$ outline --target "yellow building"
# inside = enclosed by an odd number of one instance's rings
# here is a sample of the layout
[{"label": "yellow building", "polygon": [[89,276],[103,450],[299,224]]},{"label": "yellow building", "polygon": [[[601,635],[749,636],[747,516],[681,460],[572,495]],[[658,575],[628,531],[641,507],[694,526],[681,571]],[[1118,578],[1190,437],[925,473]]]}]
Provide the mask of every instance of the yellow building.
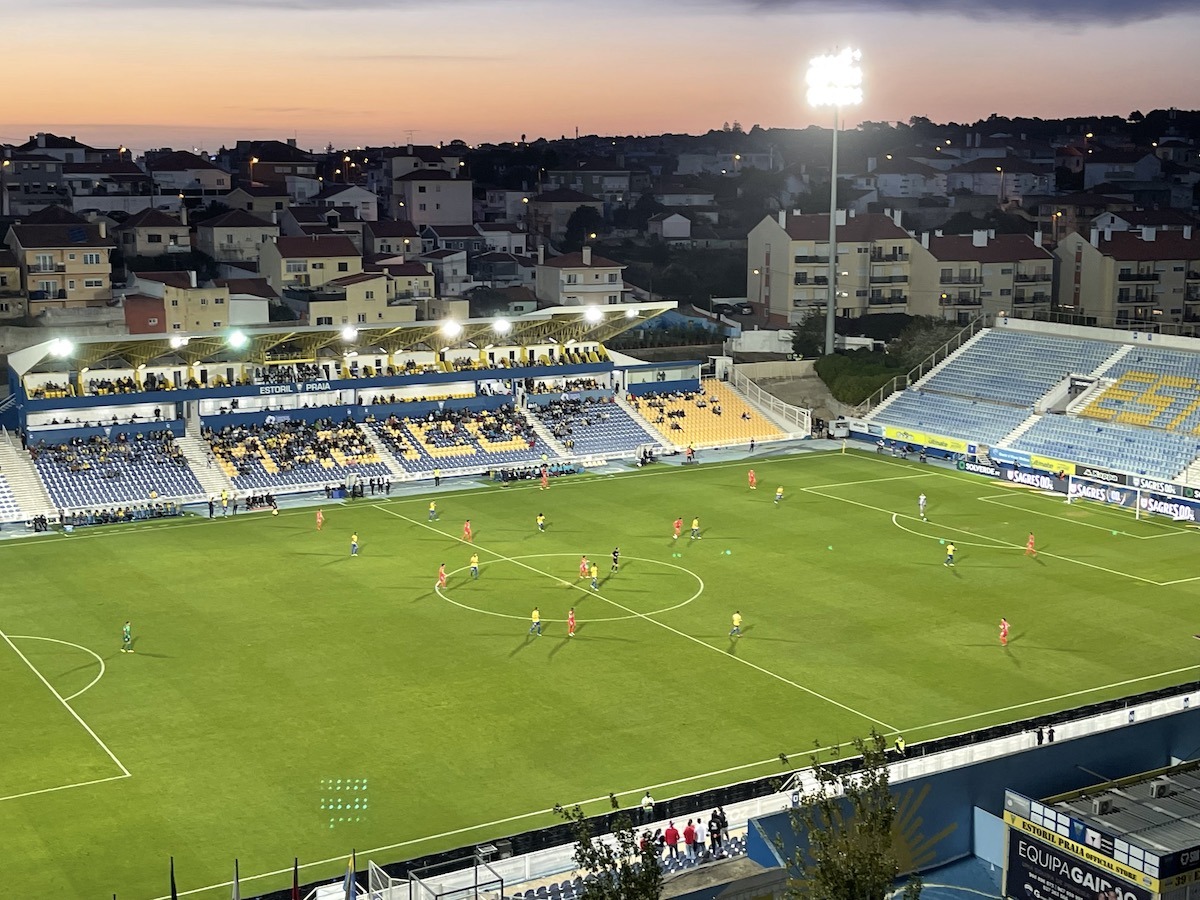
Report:
[{"label": "yellow building", "polygon": [[62,308],[105,305],[112,297],[110,254],[115,243],[107,234],[105,222],[87,223],[79,220],[78,224],[18,224],[9,229],[5,243],[16,259],[21,275],[21,286],[29,298],[30,313],[36,315],[40,309],[51,307]]},{"label": "yellow building", "polygon": [[[824,313],[828,298],[829,215],[800,215],[783,211],[765,218],[748,233],[747,298],[781,320],[797,322],[816,312]],[[898,224],[899,215],[860,214],[838,210],[836,219],[837,239],[837,314],[854,317],[877,312],[907,312],[910,299],[913,251],[920,244]]]},{"label": "yellow building", "polygon": [[987,230],[976,230],[970,235],[922,236],[920,246],[914,249],[911,272],[909,312],[966,322],[982,313],[1029,317],[1034,312],[1047,312],[1051,306],[1055,257],[1035,239],[1021,234],[998,235]]},{"label": "yellow building", "polygon": [[1190,225],[1180,231],[1167,231],[1149,227],[1126,231],[1091,229],[1089,238],[1075,232],[1063,239],[1054,252],[1059,260],[1058,303],[1060,311],[1096,320],[1096,324],[1130,326],[1142,323],[1175,323],[1200,319],[1200,238]]},{"label": "yellow building", "polygon": [[396,304],[389,300],[389,277],[382,272],[366,272],[332,279],[316,290],[290,290],[285,293],[284,302],[298,313],[311,326],[343,326],[366,327],[382,324],[410,322],[416,320],[416,306],[410,303]]},{"label": "yellow building", "polygon": [[198,249],[217,261],[226,262],[258,262],[263,246],[276,240],[280,233],[279,225],[267,219],[259,218],[243,210],[232,210],[197,224],[196,232],[196,245]]},{"label": "yellow building", "polygon": [[191,235],[184,211],[182,220],[159,210],[148,208],[132,215],[123,223],[113,230],[125,257],[148,257],[191,252]]},{"label": "yellow building", "polygon": [[135,273],[132,284],[126,286],[140,296],[162,298],[165,331],[200,332],[229,326],[230,296],[228,287],[198,284],[195,272],[175,271]]},{"label": "yellow building", "polygon": [[363,271],[361,255],[348,237],[337,235],[313,235],[309,236],[280,237],[275,241],[264,245],[260,252],[260,272],[275,289],[282,292],[285,288],[318,288],[332,280],[359,274]]}]

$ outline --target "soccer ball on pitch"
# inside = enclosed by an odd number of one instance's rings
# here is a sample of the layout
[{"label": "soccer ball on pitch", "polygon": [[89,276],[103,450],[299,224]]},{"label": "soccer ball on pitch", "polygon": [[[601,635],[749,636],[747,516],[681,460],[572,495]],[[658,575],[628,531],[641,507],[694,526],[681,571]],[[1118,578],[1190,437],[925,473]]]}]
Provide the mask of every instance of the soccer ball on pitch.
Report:
[{"label": "soccer ball on pitch", "polygon": [[280,514],[279,513],[278,509],[273,509],[272,511],[272,515],[274,516],[278,516]]}]

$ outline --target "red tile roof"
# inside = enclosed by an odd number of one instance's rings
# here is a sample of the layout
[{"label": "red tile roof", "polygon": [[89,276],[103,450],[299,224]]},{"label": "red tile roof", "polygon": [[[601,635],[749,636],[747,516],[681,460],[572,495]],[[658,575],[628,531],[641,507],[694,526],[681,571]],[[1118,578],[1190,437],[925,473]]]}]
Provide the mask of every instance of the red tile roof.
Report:
[{"label": "red tile roof", "polygon": [[1098,245],[1102,253],[1120,261],[1200,260],[1200,233],[1193,231],[1191,238],[1185,239],[1181,231],[1157,231],[1153,241],[1144,241],[1139,230],[1138,231],[1113,232],[1110,240],[1105,240],[1102,235]]},{"label": "red tile roof", "polygon": [[409,221],[384,220],[363,223],[365,229],[369,229],[372,235],[377,238],[391,237],[398,238],[417,238],[419,235],[413,223]]},{"label": "red tile roof", "polygon": [[[587,267],[583,261],[583,256],[581,252],[574,252],[547,259],[542,265],[553,268],[583,268]],[[592,253],[590,268],[624,268],[626,264],[623,264]]]},{"label": "red tile roof", "polygon": [[296,259],[322,257],[326,258],[339,257],[359,257],[359,252],[348,237],[336,235],[321,235],[317,236],[279,237],[277,241],[277,247],[281,257]]},{"label": "red tile roof", "polygon": [[416,169],[394,179],[396,181],[444,181],[457,180],[451,173],[441,169]]},{"label": "red tile roof", "polygon": [[24,216],[19,220],[21,224],[30,225],[80,225],[87,224],[86,219],[58,205],[51,205]]},{"label": "red tile roof", "polygon": [[583,204],[587,203],[594,204],[602,202],[590,195],[570,189],[561,188],[543,192],[531,198],[530,203],[570,203]]},{"label": "red tile roof", "polygon": [[177,288],[189,289],[191,285],[189,273],[185,271],[146,271],[133,273],[138,280],[152,281]]},{"label": "red tile roof", "polygon": [[[854,242],[864,242],[912,238],[904,229],[896,225],[890,217],[880,214],[866,214],[847,218],[846,224],[837,226],[837,241]],[[796,215],[791,213],[787,218],[786,230],[791,240],[827,242],[829,233],[829,214]]]},{"label": "red tile roof", "polygon": [[409,262],[400,263],[382,264],[380,268],[395,277],[431,276],[432,275],[426,266],[418,262],[409,261]]},{"label": "red tile roof", "polygon": [[344,276],[331,280],[326,284],[331,284],[339,286],[346,286],[374,280],[384,277],[383,273],[379,272],[363,272]]},{"label": "red tile roof", "polygon": [[39,146],[38,136],[32,136],[25,144],[19,145],[16,149],[35,151],[39,149],[77,149],[92,150],[93,148],[77,141],[74,137],[68,138],[49,133],[45,133],[42,137],[44,146]]},{"label": "red tile roof", "polygon": [[427,227],[427,230],[433,233],[440,238],[471,238],[480,239],[482,236],[474,225],[432,225]]},{"label": "red tile roof", "polygon": [[178,218],[156,209],[148,208],[133,214],[115,230],[125,231],[145,227],[174,228],[185,228]]},{"label": "red tile roof", "polygon": [[213,170],[225,172],[220,167],[205,157],[186,151],[174,151],[146,161],[147,169],[152,172],[181,172],[195,170]]},{"label": "red tile roof", "polygon": [[876,168],[865,174],[870,175],[916,174],[928,177],[934,177],[945,173],[925,164],[909,158],[892,156],[889,160],[886,156],[877,160]]},{"label": "red tile roof", "polygon": [[437,260],[441,260],[453,256],[465,253],[465,250],[437,249],[428,253],[422,254],[422,258]]},{"label": "red tile roof", "polygon": [[197,228],[254,228],[279,229],[277,224],[257,217],[244,210],[232,210],[198,223]]},{"label": "red tile roof", "polygon": [[14,268],[18,267],[18,262],[15,255],[11,251],[6,248],[0,248],[0,268]]},{"label": "red tile roof", "polygon": [[256,183],[254,184],[243,184],[231,191],[230,194],[241,191],[253,197],[266,198],[288,198],[287,190],[277,185],[268,185]]},{"label": "red tile roof", "polygon": [[279,295],[265,278],[221,278],[215,280],[214,284],[219,287],[225,287],[231,295],[238,294],[246,294],[271,300],[279,300]]},{"label": "red tile roof", "polygon": [[22,248],[29,249],[51,249],[89,247],[115,247],[115,242],[110,238],[101,238],[97,227],[93,225],[37,225],[20,224],[12,226],[11,230],[16,236]]},{"label": "red tile roof", "polygon": [[245,147],[244,155],[246,160],[257,156],[260,163],[267,164],[280,163],[311,162],[313,159],[312,155],[289,144],[280,141],[268,140],[269,141],[254,142]]},{"label": "red tile roof", "polygon": [[1017,234],[1001,234],[989,239],[984,247],[974,246],[972,235],[932,237],[929,242],[929,250],[936,260],[947,262],[958,261],[971,261],[983,263],[1015,262],[1040,259],[1051,261],[1054,257],[1046,248],[1037,246],[1029,236]]},{"label": "red tile roof", "polygon": [[477,226],[482,232],[503,232],[517,234],[525,234],[525,229],[519,225],[511,223],[502,223],[492,222],[490,223],[478,223]]},{"label": "red tile roof", "polygon": [[1026,160],[1015,157],[1006,157],[1002,158],[980,158],[963,163],[950,170],[952,174],[996,173],[997,167],[1001,168],[1005,174],[1032,174],[1041,175],[1050,173],[1050,167],[1035,165]]},{"label": "red tile roof", "polygon": [[1198,224],[1197,218],[1183,211],[1174,209],[1161,209],[1159,210],[1130,210],[1111,213],[1134,227],[1152,226],[1150,227],[1194,225]]},{"label": "red tile roof", "polygon": [[71,163],[64,163],[62,170],[64,175],[121,175],[138,176],[144,178],[148,177],[147,173],[143,171],[134,163],[130,161],[120,161],[118,162]]}]

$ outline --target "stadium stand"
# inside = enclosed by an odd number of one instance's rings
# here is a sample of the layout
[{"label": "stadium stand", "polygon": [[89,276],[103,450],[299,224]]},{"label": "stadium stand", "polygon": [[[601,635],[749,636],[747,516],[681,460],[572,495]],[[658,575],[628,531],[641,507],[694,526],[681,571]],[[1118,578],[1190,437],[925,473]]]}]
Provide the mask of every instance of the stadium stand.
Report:
[{"label": "stadium stand", "polygon": [[700,391],[677,391],[665,394],[648,393],[629,398],[633,409],[672,444],[734,444],[783,438],[783,432],[727,385],[715,379],[704,379]]},{"label": "stadium stand", "polygon": [[1092,372],[1121,346],[1108,341],[1073,338],[1013,331],[989,330],[967,345],[918,385],[924,392],[951,395],[1024,407],[1030,407],[1052,387],[1070,374]]},{"label": "stadium stand", "polygon": [[1011,444],[1011,448],[1086,464],[1110,468],[1154,478],[1169,479],[1179,474],[1200,452],[1200,438],[1179,434],[1111,423],[1103,423],[1056,415],[1042,417],[1027,431]]},{"label": "stadium stand", "polygon": [[345,481],[354,476],[365,478],[387,476],[390,470],[352,421],[337,424],[328,418],[311,423],[300,421],[266,422],[259,424],[226,426],[218,431],[206,428],[203,433],[221,467],[237,489],[261,491]]},{"label": "stadium stand", "polygon": [[635,450],[652,441],[647,431],[610,397],[583,397],[576,399],[555,399],[540,404],[532,398],[527,408],[569,452],[581,454],[602,454]]},{"label": "stadium stand", "polygon": [[16,521],[22,518],[22,512],[11,489],[5,476],[0,473],[0,522]]},{"label": "stadium stand", "polygon": [[990,444],[996,444],[1031,414],[1028,408],[965,399],[917,390],[908,390],[894,396],[871,420],[883,424],[918,429],[940,435],[963,438]]},{"label": "stadium stand", "polygon": [[1104,377],[1116,380],[1078,412],[1081,417],[1191,434],[1200,433],[1200,405],[1197,401],[1200,384],[1200,354],[1159,348],[1137,347],[1104,373]]},{"label": "stadium stand", "polygon": [[406,471],[416,473],[430,472],[435,468],[475,467],[490,469],[530,463],[540,460],[543,454],[557,458],[552,449],[542,444],[526,419],[508,404],[493,410],[474,412],[465,409],[440,411],[418,419],[393,416],[382,422],[369,421],[366,425],[374,431]]},{"label": "stadium stand", "polygon": [[111,438],[101,436],[75,437],[64,443],[46,444],[43,440],[31,445],[30,453],[53,504],[60,509],[78,509],[144,502],[149,499],[193,497],[202,494],[202,488],[169,431],[150,431],[130,437],[120,432]]}]

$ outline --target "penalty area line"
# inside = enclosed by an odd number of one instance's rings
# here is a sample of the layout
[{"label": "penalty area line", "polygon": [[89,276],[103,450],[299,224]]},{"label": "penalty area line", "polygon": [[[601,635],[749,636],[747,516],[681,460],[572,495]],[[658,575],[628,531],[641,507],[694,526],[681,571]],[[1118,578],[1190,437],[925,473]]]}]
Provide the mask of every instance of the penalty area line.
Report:
[{"label": "penalty area line", "polygon": [[131,777],[129,773],[124,773],[103,778],[53,787],[23,792],[0,797],[0,802],[79,788],[121,780]]}]

